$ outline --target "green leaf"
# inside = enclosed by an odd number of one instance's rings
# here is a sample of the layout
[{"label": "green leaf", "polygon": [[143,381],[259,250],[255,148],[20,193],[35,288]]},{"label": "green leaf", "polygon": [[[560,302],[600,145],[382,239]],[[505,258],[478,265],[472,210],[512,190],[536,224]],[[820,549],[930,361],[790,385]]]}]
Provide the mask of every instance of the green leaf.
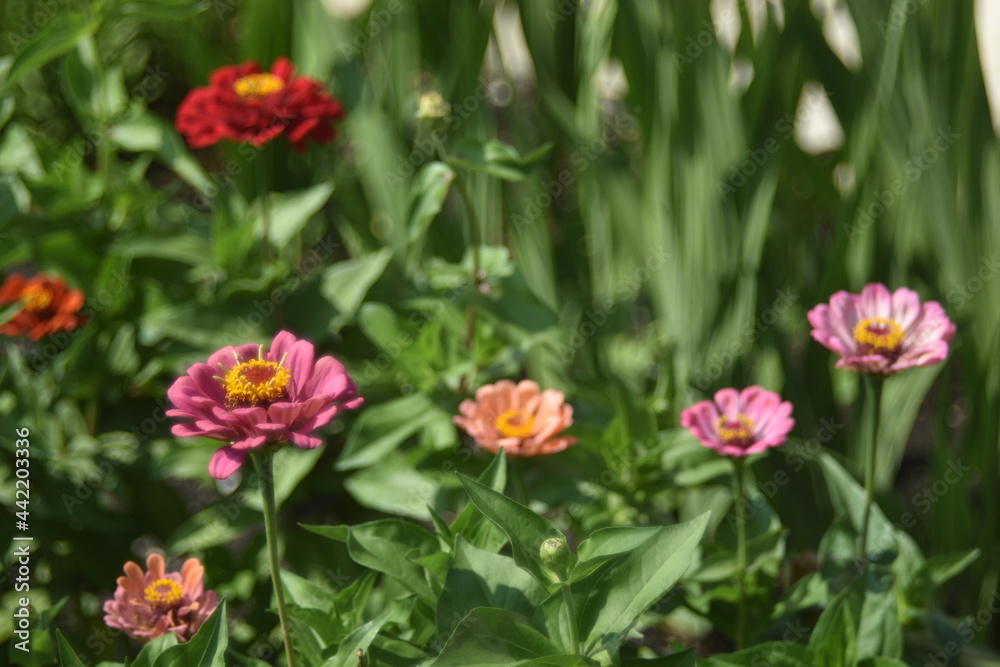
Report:
[{"label": "green leaf", "polygon": [[414,393],[364,410],[356,420],[336,465],[338,470],[348,470],[370,466],[382,460],[408,438],[439,416],[442,411],[424,393]]},{"label": "green leaf", "polygon": [[565,539],[563,535],[545,519],[529,509],[487,486],[459,474],[459,478],[477,508],[506,534],[512,545],[513,555],[516,564],[532,573],[538,580],[546,584],[551,583],[552,579],[547,568],[539,556],[539,549],[545,540],[553,537]]},{"label": "green leaf", "polygon": [[58,650],[60,659],[60,664],[64,667],[85,667],[85,665],[70,645],[63,635],[61,631],[56,629]]},{"label": "green leaf", "polygon": [[131,663],[132,667],[152,667],[158,657],[165,651],[170,648],[179,645],[176,634],[169,632],[145,644],[135,660]]},{"label": "green leaf", "polygon": [[414,562],[420,557],[438,553],[440,549],[438,540],[431,532],[411,522],[393,519],[386,519],[350,527],[347,543],[349,554],[354,561],[361,565],[394,577],[405,588],[433,607],[436,597],[431,588],[425,568]]},{"label": "green leaf", "polygon": [[413,181],[410,192],[408,244],[412,244],[423,238],[435,217],[439,214],[455,177],[455,172],[446,164],[439,162],[430,162],[422,167]]},{"label": "green leaf", "polygon": [[466,140],[457,145],[449,161],[458,166],[509,181],[523,181],[529,170],[551,150],[552,144],[544,145],[522,157],[514,147],[499,140],[492,140],[482,143]]},{"label": "green leaf", "polygon": [[[831,501],[835,509],[848,518],[855,531],[859,534],[863,520],[865,503],[865,491],[843,467],[828,453],[824,451],[820,455],[820,463],[830,491]],[[898,546],[892,525],[877,505],[873,504],[871,512],[868,542],[869,559],[883,561],[893,560],[898,552]]]},{"label": "green leaf", "polygon": [[116,17],[138,19],[144,21],[169,21],[190,19],[212,6],[210,0],[125,0],[111,3],[106,9],[109,18]]},{"label": "green leaf", "polygon": [[[6,95],[23,75],[31,71],[36,71],[52,60],[73,49],[80,38],[94,33],[100,24],[100,20],[98,16],[88,19],[81,15],[67,11],[58,13],[45,27],[41,28],[35,36],[25,41],[20,40],[15,44],[13,39],[7,39],[17,51],[0,91],[0,96]],[[7,37],[16,36],[12,31]]]},{"label": "green leaf", "polygon": [[349,538],[350,532],[350,527],[345,525],[332,526],[324,525],[311,525],[299,524],[305,529],[309,531],[336,541],[341,542],[346,544]]},{"label": "green leaf", "polygon": [[935,589],[959,574],[981,555],[981,551],[977,549],[946,554],[928,558],[916,574],[907,584],[907,597],[912,604],[923,605],[929,601]]},{"label": "green leaf", "polygon": [[649,659],[634,659],[623,662],[621,667],[695,667],[696,663],[696,650],[692,648],[676,654],[667,656]]},{"label": "green leaf", "polygon": [[413,467],[412,457],[393,456],[379,465],[374,465],[353,475],[344,482],[344,487],[361,505],[384,512],[427,521],[430,517],[427,507],[433,505],[440,487],[438,482]]},{"label": "green leaf", "polygon": [[386,247],[379,251],[362,257],[342,261],[324,270],[319,289],[322,296],[330,302],[339,312],[331,326],[336,331],[353,318],[371,286],[381,277],[391,257],[391,250]]},{"label": "green leaf", "polygon": [[[604,650],[614,653],[622,640],[641,614],[666,594],[690,566],[708,522],[710,514],[706,513],[691,521],[658,529],[655,535],[633,547],[621,561],[602,571],[599,576],[583,581],[573,586],[574,597],[580,596],[578,613],[580,633],[587,654],[592,655]],[[627,546],[635,543],[632,539],[620,535],[617,540]],[[647,529],[635,529],[647,534]],[[606,548],[611,549],[610,539]]]},{"label": "green leaf", "polygon": [[[271,193],[267,196],[271,222],[268,239],[278,248],[286,246],[305,226],[312,216],[322,209],[334,191],[334,183],[325,182],[306,189],[283,193]],[[262,229],[263,224],[259,202],[253,208],[255,215],[255,229]]]},{"label": "green leaf", "polygon": [[756,667],[763,665],[770,667],[816,667],[820,664],[810,649],[799,644],[783,641],[772,641],[763,643],[739,652],[711,657],[706,663],[712,667]]},{"label": "green leaf", "polygon": [[530,617],[538,605],[549,596],[546,590],[528,573],[518,567],[510,557],[493,554],[474,547],[459,536],[456,538],[454,556],[445,581],[444,589],[438,601],[436,614],[438,633],[450,635],[454,628],[476,607],[500,608]]},{"label": "green leaf", "polygon": [[826,667],[854,667],[858,656],[857,633],[857,624],[863,602],[863,579],[857,579],[854,584],[837,595],[821,616],[810,637],[809,647],[816,657],[816,664]]},{"label": "green leaf", "polygon": [[344,639],[334,657],[323,663],[323,667],[357,667],[358,663],[357,651],[360,649],[366,652],[381,628],[392,614],[387,611],[377,618],[356,629]]},{"label": "green leaf", "polygon": [[70,52],[63,61],[60,80],[66,99],[83,125],[103,125],[118,119],[128,110],[128,99],[125,89],[122,67],[110,64],[102,65],[93,36],[85,36],[79,40],[74,51]]},{"label": "green leaf", "polygon": [[[150,152],[158,156],[162,162],[176,173],[179,177],[198,190],[201,197],[215,197],[218,193],[218,188],[209,178],[200,164],[189,152],[186,145],[171,124],[150,114],[145,114],[137,118],[117,123],[108,129],[109,137],[126,150],[136,152]],[[210,248],[203,242],[205,254],[210,254]]]},{"label": "green leaf", "polygon": [[225,667],[224,657],[228,642],[228,631],[226,615],[226,601],[222,600],[215,611],[192,638],[187,642],[167,649],[153,662],[153,667]]},{"label": "green leaf", "polygon": [[521,663],[517,661],[560,655],[560,651],[550,640],[537,630],[525,616],[504,609],[478,608],[468,614],[455,629],[439,656],[431,663],[429,667],[476,667],[489,665],[508,667]]}]

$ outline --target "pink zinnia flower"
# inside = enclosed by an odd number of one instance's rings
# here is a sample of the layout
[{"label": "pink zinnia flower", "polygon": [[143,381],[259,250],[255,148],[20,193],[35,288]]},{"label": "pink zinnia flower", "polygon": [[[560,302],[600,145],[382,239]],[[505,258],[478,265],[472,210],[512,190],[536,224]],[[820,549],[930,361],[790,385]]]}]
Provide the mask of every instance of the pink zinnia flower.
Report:
[{"label": "pink zinnia flower", "polygon": [[919,297],[912,289],[900,288],[891,293],[883,284],[875,283],[865,286],[859,296],[841,290],[832,296],[829,304],[819,304],[807,314],[813,329],[811,333],[815,340],[841,356],[835,367],[876,374],[889,375],[911,367],[933,365],[947,358],[950,343],[955,333],[955,327],[937,301],[931,301],[921,304]]},{"label": "pink zinnia flower", "polygon": [[681,415],[681,424],[690,430],[706,446],[716,450],[722,455],[736,457],[749,456],[784,443],[795,422],[790,416],[793,408],[790,402],[782,402],[780,395],[758,386],[751,386],[740,392],[732,388],[722,389],[715,394],[714,401],[702,401],[683,411]]},{"label": "pink zinnia flower", "polygon": [[576,437],[558,435],[572,424],[573,408],[565,402],[564,393],[549,389],[542,392],[534,381],[524,380],[516,385],[511,380],[501,380],[495,384],[482,386],[476,392],[476,400],[465,400],[460,405],[461,416],[454,417],[454,422],[468,432],[480,447],[494,454],[503,449],[509,456],[520,457],[535,456],[559,452],[576,443]]},{"label": "pink zinnia flower", "polygon": [[275,443],[289,443],[307,449],[319,447],[323,441],[309,433],[327,424],[342,410],[358,408],[364,400],[357,395],[357,387],[340,362],[328,355],[315,360],[314,346],[307,341],[298,340],[290,332],[282,331],[275,336],[267,353],[262,346],[250,344],[226,347],[210,356],[207,363],[196,363],[168,390],[168,396],[176,408],[166,411],[167,416],[186,418],[194,421],[174,425],[171,432],[178,437],[202,436],[232,442],[216,452],[209,465],[209,474],[218,479],[225,479],[238,470],[251,450]]},{"label": "pink zinnia flower", "polygon": [[136,562],[128,561],[124,567],[125,576],[119,577],[114,597],[104,603],[105,622],[109,627],[123,630],[129,636],[145,642],[172,631],[180,642],[188,641],[217,607],[220,600],[214,591],[205,591],[203,583],[204,568],[196,558],[190,558],[183,565],[180,572],[165,572],[165,563],[162,555],[154,553],[147,556],[147,573]]}]

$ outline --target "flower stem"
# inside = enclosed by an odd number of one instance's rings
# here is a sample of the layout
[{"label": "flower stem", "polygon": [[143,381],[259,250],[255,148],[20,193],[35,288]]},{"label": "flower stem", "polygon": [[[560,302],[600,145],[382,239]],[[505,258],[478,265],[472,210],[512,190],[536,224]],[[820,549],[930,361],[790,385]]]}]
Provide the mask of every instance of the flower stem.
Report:
[{"label": "flower stem", "polygon": [[294,653],[292,648],[290,626],[285,606],[284,593],[280,577],[280,566],[277,541],[276,510],[274,491],[273,460],[273,452],[267,451],[251,453],[259,480],[264,512],[265,530],[269,562],[287,659],[288,667],[295,667]]},{"label": "flower stem", "polygon": [[[480,225],[473,203],[463,180],[459,174],[457,166],[453,164],[439,137],[435,135],[435,145],[439,156],[442,161],[449,165],[454,173],[454,183],[462,199],[467,212],[470,230],[470,241],[472,248],[472,286],[475,292],[479,291],[484,278],[480,266]],[[468,311],[468,320],[465,344],[466,350],[471,350],[473,345],[476,313],[474,306],[470,304]]]},{"label": "flower stem", "polygon": [[745,642],[746,616],[746,579],[747,561],[746,524],[744,511],[745,475],[745,459],[741,457],[733,457],[733,462],[735,467],[734,484],[734,495],[737,536],[737,572],[738,598],[737,621],[735,637],[736,650],[743,649]]},{"label": "flower stem", "polygon": [[269,155],[265,148],[261,148],[256,155],[256,162],[258,197],[261,205],[262,227],[262,255],[265,267],[271,264],[271,257],[270,234],[271,224],[269,207],[267,202],[269,193],[266,160]]},{"label": "flower stem", "polygon": [[875,377],[865,375],[865,409],[866,421],[869,428],[869,436],[866,444],[867,448],[865,475],[865,505],[860,535],[858,557],[863,563],[867,558],[867,545],[876,476],[876,469],[878,457],[878,429],[879,425],[884,381],[882,377]]},{"label": "flower stem", "polygon": [[569,618],[570,644],[571,650],[578,654],[582,653],[579,641],[579,635],[577,625],[577,617],[573,598],[569,583],[565,581],[562,587],[562,594]]}]

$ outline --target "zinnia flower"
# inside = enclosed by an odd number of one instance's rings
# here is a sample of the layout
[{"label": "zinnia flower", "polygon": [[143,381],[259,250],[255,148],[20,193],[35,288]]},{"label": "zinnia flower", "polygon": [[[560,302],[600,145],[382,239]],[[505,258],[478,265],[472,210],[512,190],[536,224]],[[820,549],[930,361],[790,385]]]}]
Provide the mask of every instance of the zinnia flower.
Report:
[{"label": "zinnia flower", "polygon": [[323,441],[309,433],[327,424],[341,411],[358,407],[364,400],[357,395],[357,387],[340,362],[328,355],[315,360],[314,346],[307,341],[296,339],[290,332],[282,331],[276,335],[267,353],[262,345],[227,346],[210,356],[207,363],[196,363],[170,387],[167,395],[176,408],[166,411],[167,416],[186,418],[194,421],[174,425],[171,432],[178,437],[201,436],[232,442],[216,452],[209,465],[209,474],[218,479],[225,479],[238,470],[250,451],[274,443],[289,443],[307,449],[319,447]]},{"label": "zinnia flower", "polygon": [[125,576],[119,577],[114,597],[104,603],[105,622],[109,627],[123,630],[129,636],[145,642],[172,631],[180,642],[188,641],[217,607],[220,600],[214,591],[205,591],[203,583],[204,568],[196,558],[190,558],[183,565],[180,572],[165,572],[165,563],[162,555],[154,553],[147,556],[147,573],[136,562],[128,561],[124,567]]},{"label": "zinnia flower", "polygon": [[224,139],[240,143],[248,142],[259,147],[283,134],[292,142],[292,149],[303,152],[309,140],[322,144],[332,141],[336,134],[333,124],[344,118],[340,102],[323,89],[320,83],[308,77],[294,77],[294,66],[283,56],[274,62],[270,72],[262,72],[260,65],[253,61],[238,65],[221,67],[210,74],[210,86],[196,88],[189,92],[178,108],[176,126],[192,147],[199,148],[212,145]]},{"label": "zinnia flower", "polygon": [[572,424],[573,408],[566,403],[564,393],[549,389],[540,392],[538,384],[527,379],[515,385],[511,380],[501,380],[495,384],[482,386],[476,392],[476,401],[466,400],[459,405],[461,416],[454,417],[454,422],[468,432],[480,447],[494,454],[503,449],[510,456],[535,456],[559,452],[576,443],[576,437],[558,435]]},{"label": "zinnia flower", "polygon": [[47,335],[61,331],[69,331],[82,325],[86,320],[79,312],[84,303],[84,293],[77,289],[68,289],[64,280],[41,274],[27,278],[20,274],[11,274],[0,287],[0,306],[6,306],[20,301],[22,307],[12,318],[0,326],[0,334],[11,336],[27,335],[33,340],[39,340]]},{"label": "zinnia flower", "polygon": [[914,366],[929,366],[943,361],[948,356],[949,344],[955,333],[955,327],[938,302],[930,301],[922,304],[916,292],[902,287],[891,293],[883,284],[873,283],[864,287],[860,295],[839,291],[832,296],[829,304],[818,305],[807,314],[813,329],[811,333],[815,340],[841,356],[835,367],[876,374],[889,375]]},{"label": "zinnia flower", "polygon": [[715,394],[714,401],[701,401],[683,411],[681,415],[681,424],[687,428],[706,446],[714,449],[724,456],[739,457],[752,455],[783,443],[796,422],[790,418],[793,407],[789,401],[782,402],[780,395],[758,386],[752,386],[740,391],[733,388],[722,389]]}]

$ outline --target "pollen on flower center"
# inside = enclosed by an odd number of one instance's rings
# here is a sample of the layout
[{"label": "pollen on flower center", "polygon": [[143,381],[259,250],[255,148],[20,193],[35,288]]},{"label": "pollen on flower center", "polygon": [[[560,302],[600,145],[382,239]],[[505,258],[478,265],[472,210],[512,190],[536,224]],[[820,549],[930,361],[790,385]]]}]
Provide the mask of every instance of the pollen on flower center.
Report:
[{"label": "pollen on flower center", "polygon": [[34,312],[42,311],[50,305],[52,301],[52,293],[42,285],[28,285],[21,293],[20,300],[26,310]]},{"label": "pollen on flower center", "polygon": [[535,419],[533,415],[529,414],[522,410],[507,410],[495,419],[495,427],[501,436],[511,438],[526,438],[533,435]]},{"label": "pollen on flower center", "polygon": [[180,585],[173,581],[168,579],[159,579],[146,587],[144,591],[144,596],[145,600],[159,607],[170,607],[175,605],[180,602],[183,595],[183,591]]},{"label": "pollen on flower center", "polygon": [[260,98],[282,91],[286,83],[281,78],[269,73],[259,73],[257,74],[251,74],[240,78],[234,82],[233,89],[236,94],[243,98]]},{"label": "pollen on flower center", "polygon": [[724,415],[720,416],[716,423],[719,438],[729,444],[740,446],[745,446],[753,441],[755,425],[751,419],[742,413],[738,413],[735,417],[731,417]]},{"label": "pollen on flower center", "polygon": [[287,396],[286,388],[291,378],[290,372],[279,363],[267,361],[257,358],[237,365],[229,371],[223,381],[227,402],[230,406],[254,406],[264,403],[271,403]]},{"label": "pollen on flower center", "polygon": [[868,318],[860,321],[854,329],[854,339],[858,342],[862,354],[890,354],[898,352],[901,346],[904,335],[903,329],[895,320],[886,318]]}]

